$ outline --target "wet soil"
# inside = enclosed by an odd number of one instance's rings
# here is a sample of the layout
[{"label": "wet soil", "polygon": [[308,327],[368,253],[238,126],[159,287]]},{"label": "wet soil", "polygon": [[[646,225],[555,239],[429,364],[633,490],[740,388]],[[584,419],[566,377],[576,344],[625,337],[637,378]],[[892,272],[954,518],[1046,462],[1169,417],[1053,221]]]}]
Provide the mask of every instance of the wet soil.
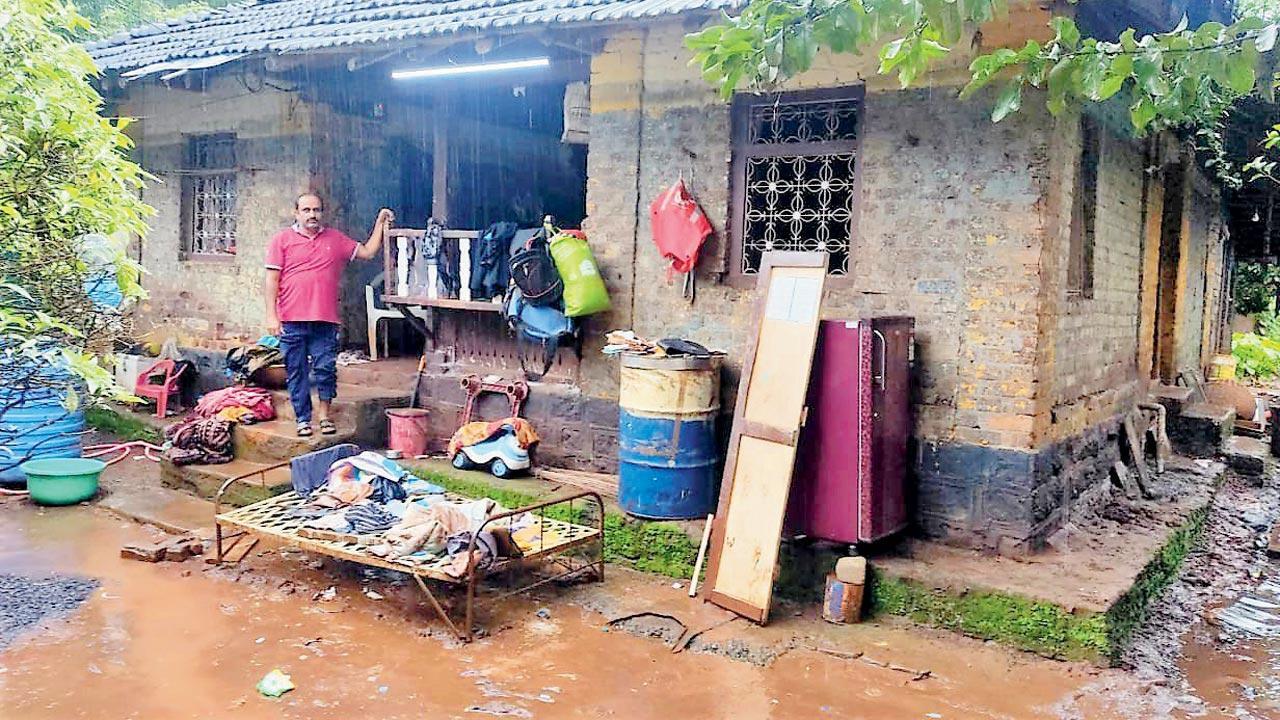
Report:
[{"label": "wet soil", "polygon": [[[160,531],[120,520],[92,507],[37,510],[22,502],[0,502],[0,572],[30,576],[69,575],[96,579],[101,585],[76,612],[31,628],[0,654],[0,717],[30,720],[77,718],[586,718],[1151,718],[1140,687],[1118,672],[1044,660],[975,641],[892,623],[853,627],[823,626],[799,635],[782,620],[764,628],[722,618],[665,581],[611,569],[608,583],[554,590],[534,598],[519,598],[481,617],[489,635],[465,646],[442,634],[413,586],[298,552],[271,549],[232,569],[199,562],[148,564],[119,558],[122,543],[151,539]],[[699,641],[678,654],[660,640],[633,635],[610,623],[604,606],[685,609],[685,625],[705,621]],[[274,667],[288,673],[298,688],[277,700],[260,697],[253,686]],[[744,662],[727,657],[735,649],[770,645],[778,649],[767,663]],[[1110,683],[1107,694],[1086,692],[1098,682]]]},{"label": "wet soil", "polygon": [[1139,682],[1159,683],[1173,700],[1169,711],[1177,717],[1280,718],[1280,624],[1269,634],[1228,621],[1237,602],[1251,598],[1266,602],[1264,587],[1280,574],[1280,566],[1268,559],[1265,551],[1267,531],[1280,515],[1280,480],[1273,473],[1266,481],[1229,474],[1213,499],[1203,541],[1189,555],[1179,577],[1152,606],[1123,661]]},{"label": "wet soil", "polygon": [[2,573],[0,577],[0,649],[7,647],[16,637],[33,626],[73,611],[88,598],[97,586],[96,580],[83,578],[54,576],[36,576]]}]

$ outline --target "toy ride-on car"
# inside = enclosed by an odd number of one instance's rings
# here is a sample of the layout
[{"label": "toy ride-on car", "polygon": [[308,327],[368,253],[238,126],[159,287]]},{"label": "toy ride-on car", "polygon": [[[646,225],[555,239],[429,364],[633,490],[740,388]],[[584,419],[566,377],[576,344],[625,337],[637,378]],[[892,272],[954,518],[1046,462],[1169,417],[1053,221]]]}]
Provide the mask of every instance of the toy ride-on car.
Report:
[{"label": "toy ride-on car", "polygon": [[531,461],[528,449],[521,447],[517,439],[515,430],[510,424],[502,426],[501,431],[484,440],[460,448],[453,456],[452,463],[455,468],[463,470],[484,468],[497,478],[507,478],[530,467]]}]

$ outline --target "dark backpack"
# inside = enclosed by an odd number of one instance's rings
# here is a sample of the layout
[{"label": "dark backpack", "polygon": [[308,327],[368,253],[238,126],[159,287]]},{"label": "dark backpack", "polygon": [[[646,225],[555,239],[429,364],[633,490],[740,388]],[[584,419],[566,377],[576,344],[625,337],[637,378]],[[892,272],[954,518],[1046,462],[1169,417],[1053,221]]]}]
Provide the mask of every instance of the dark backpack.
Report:
[{"label": "dark backpack", "polygon": [[[509,289],[503,304],[503,313],[510,329],[516,336],[518,353],[522,369],[529,380],[538,380],[548,372],[555,359],[558,349],[563,345],[573,344],[576,352],[581,353],[581,335],[576,321],[565,316],[562,310],[555,306],[535,305],[528,301],[519,287],[513,284]],[[541,345],[543,367],[539,373],[530,372],[526,366],[525,359],[527,341]]]},{"label": "dark backpack", "polygon": [[549,242],[546,232],[541,230],[531,237],[523,249],[513,254],[510,259],[510,269],[511,279],[522,294],[523,302],[537,306],[555,306],[561,301],[563,290],[563,282],[549,251]]}]

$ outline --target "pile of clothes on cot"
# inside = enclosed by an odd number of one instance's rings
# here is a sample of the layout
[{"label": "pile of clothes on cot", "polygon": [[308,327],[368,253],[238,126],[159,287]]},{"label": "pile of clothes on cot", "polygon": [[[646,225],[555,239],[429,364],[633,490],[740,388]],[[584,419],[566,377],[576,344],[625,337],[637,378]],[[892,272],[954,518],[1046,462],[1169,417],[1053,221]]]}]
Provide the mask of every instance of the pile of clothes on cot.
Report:
[{"label": "pile of clothes on cot", "polygon": [[200,399],[190,416],[165,428],[164,456],[176,465],[229,463],[233,458],[232,427],[238,423],[247,424],[274,419],[276,415],[269,390],[255,387],[229,387],[208,393]]},{"label": "pile of clothes on cot", "polygon": [[293,486],[304,501],[289,513],[303,522],[297,533],[300,537],[362,544],[371,555],[394,561],[407,561],[414,564],[435,564],[446,557],[449,561],[440,568],[451,577],[465,577],[468,567],[467,549],[473,546],[475,568],[487,569],[496,559],[518,557],[558,542],[551,532],[531,512],[505,519],[479,530],[490,517],[508,511],[491,500],[454,501],[447,499],[443,488],[416,477],[396,462],[372,451],[335,459],[322,475],[294,465]]}]

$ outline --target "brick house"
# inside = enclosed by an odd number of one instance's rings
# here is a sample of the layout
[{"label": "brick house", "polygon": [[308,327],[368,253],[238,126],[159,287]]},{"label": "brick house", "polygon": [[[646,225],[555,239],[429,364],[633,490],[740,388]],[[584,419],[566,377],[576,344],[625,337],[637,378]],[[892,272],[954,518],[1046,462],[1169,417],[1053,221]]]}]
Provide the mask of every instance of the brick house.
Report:
[{"label": "brick house", "polygon": [[[598,353],[602,331],[626,327],[650,337],[684,336],[729,352],[725,391],[732,394],[748,335],[760,249],[790,247],[793,231],[752,211],[770,203],[758,179],[814,211],[799,235],[824,238],[832,269],[823,316],[911,315],[917,322],[917,524],[929,536],[1011,552],[1033,550],[1080,508],[1106,498],[1121,416],[1184,368],[1201,370],[1224,343],[1231,259],[1218,190],[1185,144],[1172,137],[1132,139],[1123,105],[1053,118],[1035,97],[1000,125],[989,122],[991,96],[963,102],[955,97],[973,53],[1046,36],[1050,10],[1076,12],[1086,30],[1101,35],[1129,25],[1152,29],[1226,13],[1221,2],[1082,2],[1080,7],[1021,1],[911,91],[875,73],[875,57],[827,56],[776,94],[721,100],[690,65],[681,37],[735,4],[730,0],[576,0],[475,2],[256,0],[137,30],[91,45],[109,102],[136,122],[137,158],[157,177],[144,196],[159,212],[139,250],[151,296],[140,318],[200,347],[258,335],[262,326],[261,267],[266,238],[287,222],[294,195],[311,187],[327,196],[332,224],[362,239],[380,205],[392,206],[405,226],[421,227],[429,213],[471,230],[505,218],[530,223],[546,212],[586,230],[606,276],[615,308],[589,322],[590,339],[581,360],[564,351],[548,379],[536,386],[528,410],[544,437],[541,453],[552,462],[608,471],[616,466],[617,366]],[[495,312],[434,307],[425,393],[442,437],[451,432],[461,400],[456,377],[472,370],[513,374],[517,355]],[[650,240],[647,204],[682,174],[717,228],[697,270],[697,299],[685,301]],[[550,57],[550,66],[441,80],[394,81],[393,69],[532,57]],[[349,271],[344,301],[347,341],[361,347],[365,335],[363,286],[382,268],[372,263]],[[562,142],[566,88],[590,88],[586,144]],[[796,179],[825,177],[822,194]]]}]

